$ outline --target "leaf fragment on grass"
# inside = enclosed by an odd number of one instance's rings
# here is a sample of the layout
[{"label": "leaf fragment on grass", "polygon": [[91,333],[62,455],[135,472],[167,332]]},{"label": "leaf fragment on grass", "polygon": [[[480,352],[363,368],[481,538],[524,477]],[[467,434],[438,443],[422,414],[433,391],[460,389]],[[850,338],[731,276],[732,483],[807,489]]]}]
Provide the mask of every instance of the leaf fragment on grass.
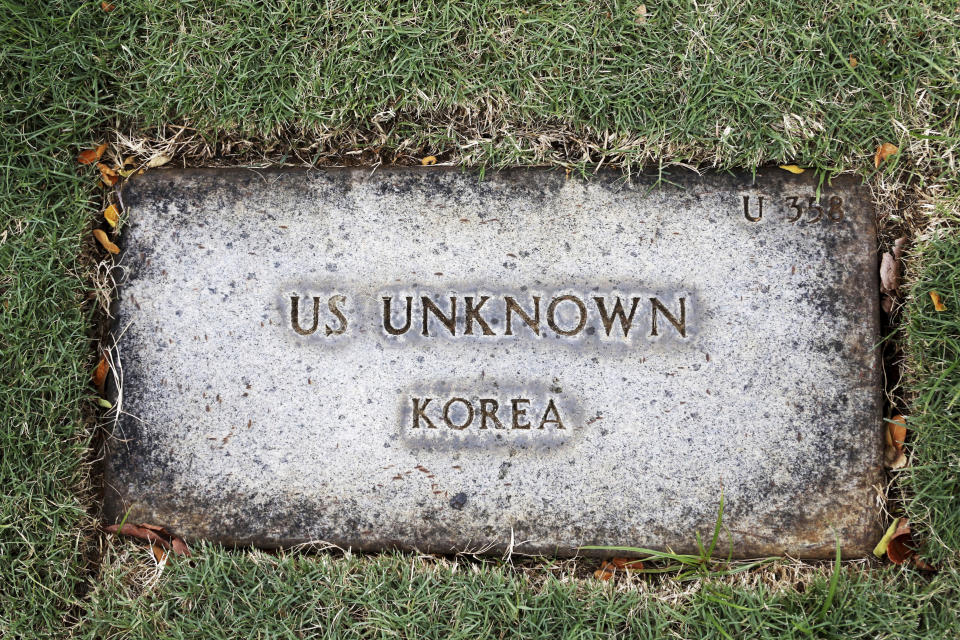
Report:
[{"label": "leaf fragment on grass", "polygon": [[934,305],[935,310],[939,312],[946,311],[947,307],[943,303],[940,294],[936,291],[930,291],[929,295]]},{"label": "leaf fragment on grass", "polygon": [[94,229],[93,233],[98,242],[102,245],[105,250],[112,254],[118,254],[120,251],[119,247],[112,242],[104,231],[100,229]]},{"label": "leaf fragment on grass", "polygon": [[430,155],[432,156],[427,156],[421,159],[421,165],[426,166],[433,165],[437,163],[437,157]]},{"label": "leaf fragment on grass", "polygon": [[851,54],[849,57],[849,63],[851,68],[855,68],[857,67],[859,63],[857,58]]},{"label": "leaf fragment on grass", "polygon": [[111,227],[116,228],[119,220],[119,216],[118,211],[115,205],[112,204],[106,208],[103,213],[105,220],[109,223]]},{"label": "leaf fragment on grass", "polygon": [[82,151],[78,156],[77,159],[78,164],[91,164],[99,161],[108,146],[107,143],[103,143],[95,148]]},{"label": "leaf fragment on grass", "polygon": [[806,170],[792,163],[791,165],[779,165],[779,169],[780,168],[794,174],[801,174]]},{"label": "leaf fragment on grass", "polygon": [[879,168],[880,164],[884,162],[890,156],[898,153],[898,147],[890,143],[883,143],[877,147],[874,160],[875,162],[875,168]]},{"label": "leaf fragment on grass", "polygon": [[102,10],[107,13],[111,12],[116,9],[115,5],[105,1],[101,1],[100,6]]},{"label": "leaf fragment on grass", "polygon": [[112,409],[113,405],[107,400],[103,398],[98,398],[97,401],[98,406],[105,409]]},{"label": "leaf fragment on grass", "polygon": [[149,159],[146,164],[146,168],[156,168],[164,165],[168,163],[172,158],[171,156],[164,154],[157,154]]},{"label": "leaf fragment on grass", "polygon": [[647,9],[645,4],[640,4],[634,9],[635,21],[638,24],[642,24],[646,22],[647,13]]},{"label": "leaf fragment on grass", "polygon": [[873,554],[877,557],[881,557],[886,553],[889,542],[896,531],[899,519],[896,519],[888,528],[873,550]]}]

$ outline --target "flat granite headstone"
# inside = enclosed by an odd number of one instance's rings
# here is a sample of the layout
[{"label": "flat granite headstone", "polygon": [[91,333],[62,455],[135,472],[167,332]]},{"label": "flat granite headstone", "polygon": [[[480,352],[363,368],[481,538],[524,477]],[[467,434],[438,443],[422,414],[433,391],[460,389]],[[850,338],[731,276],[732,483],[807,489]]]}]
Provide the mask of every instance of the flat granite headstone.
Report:
[{"label": "flat granite headstone", "polygon": [[124,196],[130,219],[121,241],[126,269],[113,326],[123,383],[117,401],[122,414],[108,446],[105,518],[158,524],[185,538],[274,547],[319,540],[354,549],[413,548],[426,552],[479,551],[573,554],[583,545],[620,545],[694,552],[697,532],[709,539],[724,498],[722,554],[830,556],[839,537],[846,556],[865,555],[876,541],[882,438],[875,224],[869,191],[849,179],[836,179],[818,195],[814,179],[770,168],[751,175],[672,173],[631,179],[610,172],[585,180],[546,170],[512,170],[480,176],[454,169],[154,170],[131,182]]}]

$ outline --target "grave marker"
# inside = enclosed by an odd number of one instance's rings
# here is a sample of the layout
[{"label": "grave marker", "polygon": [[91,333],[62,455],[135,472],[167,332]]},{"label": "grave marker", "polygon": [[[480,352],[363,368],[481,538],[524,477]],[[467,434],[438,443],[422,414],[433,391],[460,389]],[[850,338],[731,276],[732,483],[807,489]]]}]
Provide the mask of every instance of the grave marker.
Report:
[{"label": "grave marker", "polygon": [[114,329],[122,371],[121,418],[108,445],[106,519],[157,524],[187,538],[276,547],[319,539],[355,549],[484,550],[571,554],[581,545],[625,545],[695,551],[695,532],[712,533],[721,493],[725,501],[723,555],[750,556],[786,553],[810,557],[832,556],[837,532],[848,555],[866,554],[875,542],[882,439],[874,214],[867,189],[845,178],[824,186],[818,199],[814,180],[773,169],[750,176],[675,174],[626,180],[615,172],[585,181],[547,170],[513,170],[486,175],[428,168],[392,169],[151,171],[133,181],[124,194],[130,221],[121,241],[127,276],[120,290]]}]

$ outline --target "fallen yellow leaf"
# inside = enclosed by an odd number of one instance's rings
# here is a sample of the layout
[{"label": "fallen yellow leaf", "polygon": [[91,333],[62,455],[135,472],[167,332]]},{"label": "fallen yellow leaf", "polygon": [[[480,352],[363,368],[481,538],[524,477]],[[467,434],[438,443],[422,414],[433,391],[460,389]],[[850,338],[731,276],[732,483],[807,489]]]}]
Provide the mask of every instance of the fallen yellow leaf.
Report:
[{"label": "fallen yellow leaf", "polygon": [[111,226],[111,227],[116,228],[119,218],[118,211],[115,206],[112,204],[104,210],[103,215],[105,219]]},{"label": "fallen yellow leaf", "polygon": [[875,158],[875,167],[879,168],[880,164],[886,160],[890,156],[898,153],[898,147],[890,143],[884,143],[879,145],[876,151]]},{"label": "fallen yellow leaf", "polygon": [[943,303],[940,295],[935,291],[930,291],[929,294],[932,301],[934,305],[935,311],[941,312],[947,310],[947,307]]},{"label": "fallen yellow leaf", "polygon": [[856,68],[858,65],[858,59],[852,55],[850,55],[849,58],[849,63],[851,67],[852,68]]},{"label": "fallen yellow leaf", "polygon": [[437,158],[433,155],[422,158],[421,163],[424,166],[433,165],[437,163]]},{"label": "fallen yellow leaf", "polygon": [[780,165],[779,168],[790,172],[794,174],[801,174],[806,170],[794,164],[791,165]]},{"label": "fallen yellow leaf", "polygon": [[873,550],[873,554],[877,557],[881,557],[886,553],[889,542],[896,532],[899,519],[895,519]]},{"label": "fallen yellow leaf", "polygon": [[112,242],[111,242],[106,233],[100,229],[95,229],[93,233],[98,242],[111,254],[118,254],[121,250]]}]

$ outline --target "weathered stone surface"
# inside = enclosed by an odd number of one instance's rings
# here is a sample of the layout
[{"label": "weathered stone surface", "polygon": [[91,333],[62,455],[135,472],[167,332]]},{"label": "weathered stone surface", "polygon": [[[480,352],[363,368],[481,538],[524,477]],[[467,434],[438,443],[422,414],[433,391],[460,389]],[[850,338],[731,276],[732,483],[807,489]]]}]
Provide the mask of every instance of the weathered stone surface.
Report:
[{"label": "weathered stone surface", "polygon": [[[773,168],[751,176],[672,174],[660,185],[646,175],[627,183],[613,172],[587,181],[537,169],[477,175],[429,168],[388,170],[270,171],[236,170],[154,171],[134,181],[125,194],[131,222],[122,239],[127,277],[121,288],[115,327],[123,377],[120,420],[109,445],[105,518],[162,525],[185,538],[273,546],[320,540],[363,549],[402,547],[438,552],[481,549],[570,554],[582,545],[627,545],[692,551],[696,534],[712,532],[721,495],[725,501],[723,552],[741,556],[787,553],[810,557],[832,555],[837,532],[848,555],[865,554],[875,540],[881,440],[875,228],[868,191],[844,179],[824,188],[820,206],[809,206],[814,182]],[[389,331],[384,324],[385,298],[390,302]],[[624,321],[613,317],[619,297]]]}]

